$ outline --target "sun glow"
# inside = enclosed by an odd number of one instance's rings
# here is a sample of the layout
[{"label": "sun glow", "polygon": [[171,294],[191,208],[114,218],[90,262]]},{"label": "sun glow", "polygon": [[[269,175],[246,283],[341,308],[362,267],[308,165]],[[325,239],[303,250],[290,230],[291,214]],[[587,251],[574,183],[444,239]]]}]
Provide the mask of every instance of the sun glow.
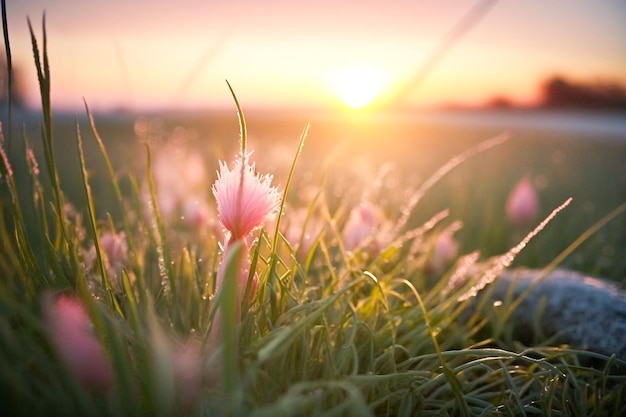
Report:
[{"label": "sun glow", "polygon": [[355,109],[365,107],[377,98],[383,89],[385,82],[385,78],[382,72],[370,67],[356,67],[346,69],[336,75],[333,81],[333,85],[336,93],[346,106]]}]

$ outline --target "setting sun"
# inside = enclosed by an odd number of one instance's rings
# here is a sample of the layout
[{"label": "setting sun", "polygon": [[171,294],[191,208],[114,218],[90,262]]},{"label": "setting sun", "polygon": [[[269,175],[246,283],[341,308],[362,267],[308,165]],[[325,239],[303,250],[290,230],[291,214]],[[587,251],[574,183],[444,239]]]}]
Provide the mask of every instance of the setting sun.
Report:
[{"label": "setting sun", "polygon": [[334,80],[334,87],[337,94],[344,104],[352,108],[361,108],[371,103],[381,92],[385,83],[385,79],[382,73],[374,68],[364,67],[355,67],[344,70],[337,75]]}]

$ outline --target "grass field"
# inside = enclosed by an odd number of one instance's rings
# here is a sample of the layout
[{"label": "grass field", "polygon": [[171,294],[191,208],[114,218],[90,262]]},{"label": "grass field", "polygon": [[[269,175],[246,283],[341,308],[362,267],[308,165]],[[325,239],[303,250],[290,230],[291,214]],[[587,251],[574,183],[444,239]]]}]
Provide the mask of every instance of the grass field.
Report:
[{"label": "grass field", "polygon": [[[561,265],[613,279],[623,285],[625,267],[626,138],[532,127],[511,129],[511,138],[478,152],[483,141],[500,133],[501,126],[449,123],[436,119],[297,116],[243,114],[237,104],[231,114],[171,115],[145,118],[97,115],[92,126],[84,116],[55,115],[49,105],[50,81],[45,50],[35,49],[43,107],[41,115],[3,119],[0,238],[0,400],[3,415],[116,416],[442,416],[556,416],[623,415],[626,411],[626,361],[540,337],[524,346],[508,322],[515,304],[490,299],[489,285],[475,297],[465,299],[484,277],[509,265],[509,250],[570,196],[574,200],[516,257],[514,265],[546,267],[598,221],[617,209],[620,214],[565,256]],[[511,188],[526,175],[538,189],[541,207],[535,223],[516,229],[507,223],[504,207]],[[459,243],[458,252],[449,241],[444,255],[436,253],[440,237],[453,230]]]},{"label": "grass field", "polygon": [[[512,137],[507,142],[467,161],[445,177],[430,191],[412,217],[416,225],[443,209],[450,209],[450,218],[463,221],[464,227],[457,235],[465,252],[479,249],[486,257],[502,253],[510,248],[525,230],[515,232],[509,225],[504,210],[506,198],[517,180],[529,175],[540,194],[541,216],[546,215],[569,197],[575,199],[570,208],[559,217],[519,255],[516,264],[534,267],[543,267],[591,226],[626,200],[626,137],[611,133],[547,129],[531,124],[506,129]],[[506,123],[497,123],[498,114],[493,115],[493,126],[472,126],[472,112],[459,122],[446,124],[437,113],[427,113],[419,119],[384,117],[319,117],[278,112],[248,116],[249,135],[263,166],[276,176],[278,183],[284,184],[294,148],[307,121],[311,118],[311,129],[296,176],[298,187],[317,186],[318,177],[325,169],[336,177],[329,185],[344,188],[337,197],[359,199],[368,181],[373,183],[382,170],[387,172],[395,192],[409,193],[450,159],[480,142],[505,131]],[[154,153],[174,141],[181,153],[192,152],[203,156],[207,185],[215,179],[216,160],[233,153],[238,143],[238,126],[235,112],[141,116],[121,115],[96,117],[98,130],[110,151],[112,164],[121,175],[133,169],[138,173],[145,172],[145,143],[149,143]],[[84,115],[61,115],[55,128],[61,179],[72,200],[84,207],[76,146],[76,117],[86,139],[86,156],[92,175],[92,185],[102,213],[109,212],[119,221],[116,205],[107,203],[113,200],[103,160],[99,155]],[[626,219],[622,215],[599,231],[564,261],[564,265],[573,269],[610,278],[622,284],[626,273]],[[153,126],[149,133],[136,134],[134,124],[138,121],[152,121]],[[38,133],[38,120],[35,116],[26,123],[28,134],[35,138]],[[397,215],[397,207],[388,207],[388,215]],[[204,188],[204,198],[209,199],[209,185]],[[357,187],[353,176],[360,178]],[[582,119],[591,117],[583,113]]]}]

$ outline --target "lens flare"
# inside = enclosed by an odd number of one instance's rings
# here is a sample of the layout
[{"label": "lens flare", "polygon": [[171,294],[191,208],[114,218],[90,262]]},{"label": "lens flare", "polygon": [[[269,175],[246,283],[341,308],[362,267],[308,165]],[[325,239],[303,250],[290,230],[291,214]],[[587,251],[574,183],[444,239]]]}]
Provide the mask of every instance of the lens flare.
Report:
[{"label": "lens flare", "polygon": [[367,67],[352,67],[344,70],[337,74],[333,83],[335,91],[344,104],[352,108],[361,108],[366,106],[376,99],[383,89],[385,82],[385,78],[382,72],[373,68]]}]

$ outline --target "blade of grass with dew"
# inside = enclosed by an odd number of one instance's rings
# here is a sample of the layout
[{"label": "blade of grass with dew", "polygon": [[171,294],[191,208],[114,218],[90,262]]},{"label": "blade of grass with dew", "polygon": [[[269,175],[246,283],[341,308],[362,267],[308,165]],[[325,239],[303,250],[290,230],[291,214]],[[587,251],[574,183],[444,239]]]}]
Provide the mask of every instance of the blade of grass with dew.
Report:
[{"label": "blade of grass with dew", "polygon": [[113,289],[107,269],[106,269],[104,256],[97,225],[93,196],[89,182],[87,170],[85,161],[84,146],[82,137],[78,123],[76,123],[76,135],[78,147],[80,168],[81,166],[82,181],[86,198],[90,227],[94,239],[94,243],[98,265],[102,279],[102,284],[106,292],[110,305],[116,309],[120,315],[123,315],[121,308],[116,298],[113,293]]},{"label": "blade of grass with dew", "polygon": [[303,150],[305,141],[308,134],[310,123],[307,123],[303,131],[300,136],[298,146],[289,171],[279,207],[274,233],[270,255],[270,263],[269,267],[270,275],[270,279],[275,271],[277,254],[277,247],[279,239],[280,227],[282,216],[285,209],[287,196],[289,190],[295,173],[295,168]]},{"label": "blade of grass with dew", "polygon": [[280,228],[280,223],[283,212],[285,208],[287,194],[290,188],[295,172],[295,168],[298,161],[302,153],[304,146],[305,141],[310,127],[310,123],[308,122],[305,127],[302,133],[301,133],[296,153],[293,159],[286,182],[285,187],[279,208],[279,212],[275,227],[274,236],[272,243],[272,248],[271,253],[273,254],[276,252],[277,238]]},{"label": "blade of grass with dew", "polygon": [[152,233],[149,235],[153,236],[153,242],[156,247],[158,260],[159,274],[161,288],[166,295],[169,291],[174,295],[176,291],[175,280],[173,276],[171,258],[168,245],[166,239],[166,233],[157,198],[156,185],[153,170],[151,153],[148,144],[144,144],[146,150],[147,166],[148,183],[150,194],[151,213],[153,217]]},{"label": "blade of grass with dew", "polygon": [[511,305],[507,310],[503,320],[506,321],[515,310],[522,304],[524,300],[528,298],[537,286],[548,276],[549,272],[555,268],[588,239],[609,223],[620,215],[626,213],[626,201],[604,216],[584,232],[573,242],[557,256],[547,265],[542,270],[540,276],[531,283],[525,291],[513,300]]},{"label": "blade of grass with dew", "polygon": [[344,287],[325,300],[320,300],[320,304],[313,312],[309,313],[306,317],[294,324],[277,328],[271,333],[265,337],[266,341],[262,340],[260,342],[264,344],[259,350],[257,356],[257,361],[261,363],[265,362],[272,357],[277,357],[286,350],[294,339],[308,328],[312,327],[313,323],[320,319],[323,313],[341,297],[345,295],[349,290],[365,280],[365,275]]},{"label": "blade of grass with dew", "polygon": [[514,259],[540,231],[542,231],[554,217],[571,203],[572,199],[570,196],[566,201],[556,208],[536,227],[522,239],[519,243],[504,254],[496,258],[493,266],[483,273],[481,279],[470,290],[459,297],[458,300],[460,302],[464,301],[478,294],[478,292],[494,281],[499,273],[510,265]]},{"label": "blade of grass with dew", "polygon": [[97,128],[92,114],[85,99],[83,101],[84,105],[91,129],[103,158],[106,166],[109,178],[113,186],[115,195],[118,203],[121,209],[123,223],[126,234],[126,240],[128,244],[128,249],[132,254],[135,250],[135,243],[126,208],[124,206],[124,201],[116,174],[106,148]]},{"label": "blade of grass with dew", "polygon": [[[278,237],[280,230],[280,225],[282,214],[285,208],[286,202],[286,197],[290,187],[294,175],[297,162],[302,153],[306,137],[307,137],[310,124],[307,123],[300,137],[296,153],[293,159],[287,179],[279,207],[274,233],[270,255],[270,259],[266,281],[271,283],[276,279],[275,272],[277,251]],[[265,285],[261,285],[260,299],[262,303],[264,299],[264,289]]]}]

